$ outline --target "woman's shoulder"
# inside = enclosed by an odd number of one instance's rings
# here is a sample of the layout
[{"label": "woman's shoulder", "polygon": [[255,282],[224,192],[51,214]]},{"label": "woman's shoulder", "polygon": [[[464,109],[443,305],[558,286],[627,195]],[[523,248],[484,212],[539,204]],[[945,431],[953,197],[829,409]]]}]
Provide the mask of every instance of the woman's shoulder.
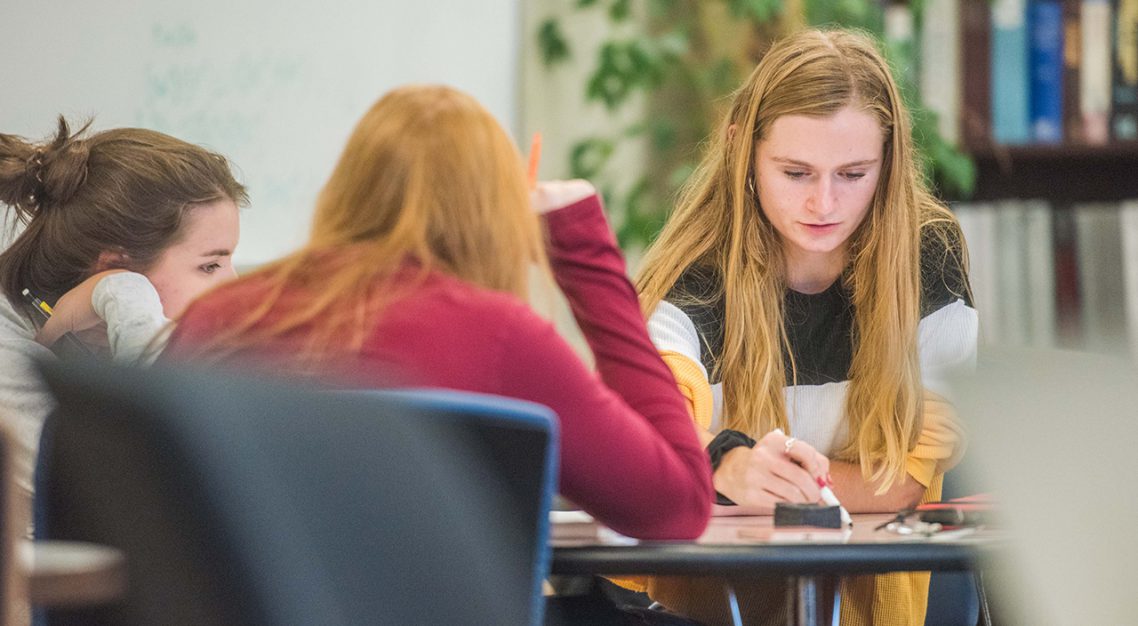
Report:
[{"label": "woman's shoulder", "polygon": [[26,316],[21,314],[5,294],[0,293],[0,339],[6,339],[18,337],[29,337],[35,334],[35,326]]},{"label": "woman's shoulder", "polygon": [[949,215],[929,220],[921,227],[920,236],[921,308],[922,317],[959,300],[972,307],[971,290],[967,274],[965,241],[958,223]]},{"label": "woman's shoulder", "polygon": [[462,321],[468,324],[474,324],[508,318],[515,319],[519,318],[539,320],[540,318],[527,303],[514,294],[488,289],[471,283],[446,273],[435,271],[427,275],[408,297],[412,300],[421,300],[431,308],[451,309],[462,316]]},{"label": "woman's shoulder", "polygon": [[106,312],[112,303],[119,303],[127,310],[151,314],[157,317],[164,317],[161,299],[155,287],[145,275],[130,271],[122,271],[107,274],[96,283],[91,296],[92,305],[106,321]]},{"label": "woman's shoulder", "polygon": [[718,268],[701,264],[692,264],[683,270],[675,282],[666,294],[664,300],[678,308],[693,319],[715,319],[721,317],[718,313],[722,306],[722,283]]},{"label": "woman's shoulder", "polygon": [[0,359],[1,369],[8,373],[15,373],[18,363],[20,368],[29,368],[33,358],[48,358],[51,353],[48,348],[35,341],[36,328],[34,323],[17,309],[4,295],[0,293]]},{"label": "woman's shoulder", "polygon": [[[724,318],[721,280],[719,270],[709,265],[693,264],[685,269],[665,296],[664,302],[676,308],[666,310],[659,306],[649,321],[649,328],[654,340],[659,341],[658,332],[664,318],[671,318],[667,325],[678,323],[685,327],[693,328],[698,337],[701,359],[707,365],[712,363],[721,350],[724,332]],[[681,316],[687,320],[675,320],[677,315]]]}]

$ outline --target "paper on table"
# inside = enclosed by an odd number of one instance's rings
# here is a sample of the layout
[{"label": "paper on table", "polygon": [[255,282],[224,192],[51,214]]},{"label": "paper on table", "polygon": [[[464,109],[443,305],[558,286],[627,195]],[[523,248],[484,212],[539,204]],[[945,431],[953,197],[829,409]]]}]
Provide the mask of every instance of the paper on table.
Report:
[{"label": "paper on table", "polygon": [[594,518],[583,510],[569,510],[563,511],[555,510],[551,510],[549,515],[551,523],[558,524],[581,523],[590,523],[595,521]]},{"label": "paper on table", "polygon": [[550,521],[553,526],[551,533],[555,539],[595,539],[601,542],[611,544],[636,544],[638,540],[622,535],[598,522],[590,515],[582,510],[561,511],[553,510],[550,513]]}]

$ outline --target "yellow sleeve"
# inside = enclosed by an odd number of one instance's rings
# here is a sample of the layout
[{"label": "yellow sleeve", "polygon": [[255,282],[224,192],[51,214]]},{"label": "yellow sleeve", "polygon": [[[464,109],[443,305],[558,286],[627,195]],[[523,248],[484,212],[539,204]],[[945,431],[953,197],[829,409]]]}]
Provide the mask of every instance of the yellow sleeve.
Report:
[{"label": "yellow sleeve", "polygon": [[713,403],[710,383],[702,371],[700,365],[687,356],[673,351],[661,351],[661,356],[666,365],[671,369],[681,392],[687,400],[689,412],[696,424],[706,430],[710,430],[713,410]]},{"label": "yellow sleeve", "polygon": [[907,473],[924,486],[928,487],[936,476],[942,474],[957,464],[964,453],[966,438],[964,430],[957,418],[954,408],[947,399],[925,389],[923,404],[923,427],[915,447],[909,454],[906,464]]}]

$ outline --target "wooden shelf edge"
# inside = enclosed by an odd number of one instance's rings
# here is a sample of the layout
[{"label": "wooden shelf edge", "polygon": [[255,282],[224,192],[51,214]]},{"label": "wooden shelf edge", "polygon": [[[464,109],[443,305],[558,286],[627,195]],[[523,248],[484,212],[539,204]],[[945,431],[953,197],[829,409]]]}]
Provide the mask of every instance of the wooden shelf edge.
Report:
[{"label": "wooden shelf edge", "polygon": [[948,201],[991,201],[1005,199],[1043,199],[1059,205],[1087,202],[1115,202],[1138,198],[1138,142],[1119,142],[1102,145],[1071,144],[1006,146],[990,146],[970,152],[976,164],[977,179],[974,192],[970,198],[948,197]]}]

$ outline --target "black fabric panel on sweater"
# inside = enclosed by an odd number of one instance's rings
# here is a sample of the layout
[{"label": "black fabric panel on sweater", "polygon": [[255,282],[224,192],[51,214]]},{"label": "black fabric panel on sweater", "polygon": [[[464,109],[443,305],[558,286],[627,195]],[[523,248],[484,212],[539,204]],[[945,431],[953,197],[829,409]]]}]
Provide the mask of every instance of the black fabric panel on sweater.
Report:
[{"label": "black fabric panel on sweater", "polygon": [[970,294],[971,290],[963,262],[964,254],[962,245],[963,235],[955,224],[952,229],[941,236],[933,228],[926,228],[922,231],[921,252],[921,310],[920,314],[922,319],[939,309],[961,298],[970,307],[974,307]]},{"label": "black fabric panel on sweater", "polygon": [[[847,380],[852,359],[852,333],[855,313],[850,294],[840,279],[819,294],[802,294],[788,289],[784,297],[786,330],[797,367],[797,381],[793,380],[790,356],[784,353],[784,365],[787,384],[816,385]],[[922,319],[959,299],[972,306],[969,283],[963,265],[962,234],[955,227],[943,237],[929,227],[922,232],[921,251],[921,291],[920,314]],[[714,268],[693,265],[686,269],[665,297],[666,301],[676,306],[691,319],[700,338],[700,360],[711,376],[711,385],[722,381],[713,372],[715,362],[723,347],[723,301],[715,297],[719,283],[719,274]]]},{"label": "black fabric panel on sweater", "polygon": [[684,312],[693,323],[700,338],[700,360],[709,375],[711,384],[716,384],[721,381],[714,371],[715,361],[722,350],[724,310],[722,300],[713,296],[719,291],[719,274],[714,268],[694,265],[689,267],[682,273],[664,299]]}]

